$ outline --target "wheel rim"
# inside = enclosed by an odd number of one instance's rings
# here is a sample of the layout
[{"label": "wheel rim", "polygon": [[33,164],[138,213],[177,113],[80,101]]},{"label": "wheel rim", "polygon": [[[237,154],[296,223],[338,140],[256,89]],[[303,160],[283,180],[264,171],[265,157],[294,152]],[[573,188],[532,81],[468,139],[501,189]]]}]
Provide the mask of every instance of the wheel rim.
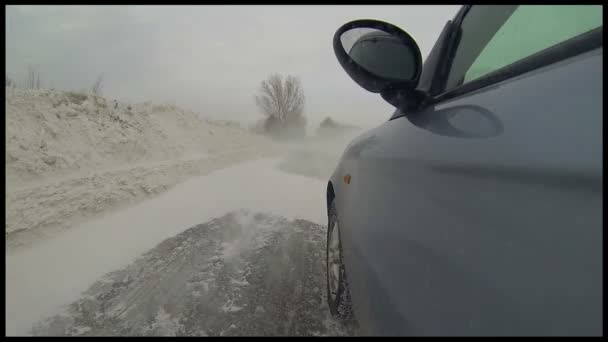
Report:
[{"label": "wheel rim", "polygon": [[328,252],[328,273],[329,287],[331,299],[335,301],[337,296],[338,288],[339,284],[340,268],[341,265],[340,260],[339,235],[339,229],[338,224],[336,221],[331,232],[330,237]]}]

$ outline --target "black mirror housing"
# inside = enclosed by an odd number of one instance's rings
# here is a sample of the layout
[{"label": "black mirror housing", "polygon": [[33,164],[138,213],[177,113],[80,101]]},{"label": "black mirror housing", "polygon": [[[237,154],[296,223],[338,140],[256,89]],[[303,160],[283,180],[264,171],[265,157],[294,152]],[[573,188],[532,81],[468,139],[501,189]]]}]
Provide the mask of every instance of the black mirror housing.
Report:
[{"label": "black mirror housing", "polygon": [[376,20],[364,19],[349,22],[340,27],[336,32],[333,39],[333,46],[335,54],[339,62],[348,75],[361,87],[371,92],[380,93],[385,100],[397,107],[410,92],[413,94],[418,84],[422,70],[422,60],[419,47],[411,36],[399,28],[391,24]]}]

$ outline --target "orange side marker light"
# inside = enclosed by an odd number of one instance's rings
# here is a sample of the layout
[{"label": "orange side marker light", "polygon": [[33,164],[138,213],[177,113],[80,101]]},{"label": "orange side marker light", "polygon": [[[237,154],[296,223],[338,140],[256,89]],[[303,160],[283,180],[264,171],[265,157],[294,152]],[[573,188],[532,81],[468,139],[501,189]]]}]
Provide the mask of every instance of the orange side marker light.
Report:
[{"label": "orange side marker light", "polygon": [[352,175],[348,174],[344,176],[344,181],[346,184],[350,184],[351,180],[351,176]]}]

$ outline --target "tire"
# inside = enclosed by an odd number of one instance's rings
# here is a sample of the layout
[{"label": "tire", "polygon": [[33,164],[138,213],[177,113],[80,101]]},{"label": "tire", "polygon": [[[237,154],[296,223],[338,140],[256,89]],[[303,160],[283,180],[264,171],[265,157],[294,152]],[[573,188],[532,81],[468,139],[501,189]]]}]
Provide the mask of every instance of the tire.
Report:
[{"label": "tire", "polygon": [[[342,247],[340,237],[340,226],[337,211],[335,205],[335,201],[331,202],[328,214],[328,228],[326,252],[326,267],[327,289],[327,300],[330,312],[334,317],[342,319],[348,319],[352,318],[352,309],[349,286],[347,280],[346,273],[342,257]],[[334,243],[331,255],[330,253],[331,243]],[[337,238],[338,242],[333,240]],[[334,275],[332,280],[332,271]]]}]

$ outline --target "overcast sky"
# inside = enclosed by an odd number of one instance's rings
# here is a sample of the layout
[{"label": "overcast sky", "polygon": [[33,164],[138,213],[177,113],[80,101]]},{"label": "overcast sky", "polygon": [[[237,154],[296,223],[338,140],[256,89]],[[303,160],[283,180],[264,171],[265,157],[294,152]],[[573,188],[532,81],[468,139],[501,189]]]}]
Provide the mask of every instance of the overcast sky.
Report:
[{"label": "overcast sky", "polygon": [[91,86],[101,72],[105,73],[104,96],[129,101],[171,102],[206,116],[249,123],[262,117],[256,109],[253,97],[261,81],[274,72],[300,76],[306,97],[305,113],[312,126],[328,115],[340,121],[362,126],[376,125],[387,119],[394,109],[378,95],[367,92],[355,84],[342,69],[334,56],[331,43],[335,30],[347,21],[365,18],[384,20],[400,27],[416,39],[424,59],[432,47],[444,24],[454,16],[460,6],[215,6],[7,6],[6,65],[8,75],[20,82],[25,80],[28,65],[40,70],[43,86],[76,90]]}]

